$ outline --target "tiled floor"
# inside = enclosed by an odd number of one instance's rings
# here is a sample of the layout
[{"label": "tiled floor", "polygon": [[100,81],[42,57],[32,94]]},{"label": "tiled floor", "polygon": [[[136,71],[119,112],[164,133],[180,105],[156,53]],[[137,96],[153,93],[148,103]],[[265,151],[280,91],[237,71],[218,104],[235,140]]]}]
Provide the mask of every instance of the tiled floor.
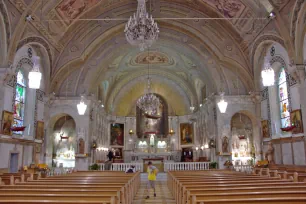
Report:
[{"label": "tiled floor", "polygon": [[150,191],[150,197],[149,199],[145,199],[146,195],[145,194],[145,189],[147,184],[146,177],[148,175],[144,174],[141,177],[142,183],[141,181],[141,186],[137,193],[137,194],[134,199],[133,204],[149,204],[153,203],[164,204],[175,204],[175,201],[168,188],[166,181],[166,174],[162,174],[158,175],[156,183],[156,192],[157,196],[155,198],[153,195],[153,190]]}]

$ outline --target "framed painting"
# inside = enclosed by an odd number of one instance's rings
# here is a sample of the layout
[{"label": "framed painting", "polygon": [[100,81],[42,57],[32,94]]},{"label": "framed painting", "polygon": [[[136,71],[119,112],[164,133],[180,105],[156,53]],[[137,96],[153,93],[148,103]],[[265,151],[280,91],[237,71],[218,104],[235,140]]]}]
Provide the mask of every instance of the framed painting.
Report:
[{"label": "framed painting", "polygon": [[40,121],[37,121],[36,132],[36,139],[39,140],[43,140],[44,136],[44,122]]},{"label": "framed painting", "polygon": [[36,144],[35,147],[35,151],[36,153],[40,153],[41,151],[41,145],[40,144]]},{"label": "framed painting", "polygon": [[4,110],[2,116],[2,134],[6,135],[10,135],[10,136],[12,135],[12,131],[11,128],[13,127],[14,119],[13,113],[8,111]]},{"label": "framed painting", "polygon": [[111,133],[111,137],[110,139],[111,145],[115,145],[122,146],[124,145],[124,124],[114,123],[113,125],[112,123],[110,129]]},{"label": "framed painting", "polygon": [[193,132],[193,124],[187,123],[181,123],[180,126],[180,137],[181,145],[186,145],[193,144],[194,137]]},{"label": "framed painting", "polygon": [[262,128],[262,132],[263,138],[270,138],[269,123],[269,121],[268,120],[264,120],[262,121],[261,122]]},{"label": "framed painting", "polygon": [[295,126],[292,131],[293,134],[296,134],[303,133],[303,124],[301,110],[299,109],[297,110],[291,111],[290,113],[290,117],[292,126]]}]

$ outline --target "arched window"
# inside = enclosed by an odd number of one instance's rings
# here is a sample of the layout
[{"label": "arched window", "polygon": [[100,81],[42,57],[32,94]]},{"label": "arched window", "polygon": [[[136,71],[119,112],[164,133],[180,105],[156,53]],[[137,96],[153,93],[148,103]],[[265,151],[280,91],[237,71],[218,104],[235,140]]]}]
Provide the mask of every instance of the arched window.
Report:
[{"label": "arched window", "polygon": [[288,93],[287,74],[284,68],[285,67],[282,67],[279,73],[278,88],[279,97],[280,107],[281,126],[281,128],[285,128],[289,126],[290,126],[290,108]]},{"label": "arched window", "polygon": [[[14,126],[16,127],[20,127],[24,125],[24,107],[25,109],[26,84],[25,78],[23,73],[20,69],[17,74],[16,94],[15,98],[14,107]],[[14,132],[17,134],[22,134],[21,130],[20,132]]]}]

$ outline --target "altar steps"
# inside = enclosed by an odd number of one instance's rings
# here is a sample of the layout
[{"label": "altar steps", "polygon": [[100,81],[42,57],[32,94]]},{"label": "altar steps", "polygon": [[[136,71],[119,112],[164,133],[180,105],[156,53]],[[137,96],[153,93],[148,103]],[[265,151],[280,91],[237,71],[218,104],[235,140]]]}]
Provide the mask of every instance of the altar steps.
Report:
[{"label": "altar steps", "polygon": [[[157,180],[156,183],[156,192],[157,196],[155,198],[153,195],[153,190],[150,190],[150,197],[149,199],[145,199],[146,195],[145,196],[145,191],[147,183],[147,181],[146,180],[142,180],[140,189],[138,191],[133,201],[133,204],[151,204],[155,203],[162,204],[175,204],[175,201],[172,195],[167,186],[167,184],[165,180]],[[161,175],[160,175],[161,177],[163,176]]]}]

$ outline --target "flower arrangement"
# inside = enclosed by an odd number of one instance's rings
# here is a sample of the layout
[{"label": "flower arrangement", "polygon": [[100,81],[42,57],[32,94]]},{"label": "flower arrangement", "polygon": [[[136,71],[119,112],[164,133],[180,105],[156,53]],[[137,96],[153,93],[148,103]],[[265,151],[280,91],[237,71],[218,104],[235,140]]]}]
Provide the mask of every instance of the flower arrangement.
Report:
[{"label": "flower arrangement", "polygon": [[226,162],[225,160],[224,166],[231,167],[229,166],[233,166],[233,165],[232,161],[228,160]]}]

